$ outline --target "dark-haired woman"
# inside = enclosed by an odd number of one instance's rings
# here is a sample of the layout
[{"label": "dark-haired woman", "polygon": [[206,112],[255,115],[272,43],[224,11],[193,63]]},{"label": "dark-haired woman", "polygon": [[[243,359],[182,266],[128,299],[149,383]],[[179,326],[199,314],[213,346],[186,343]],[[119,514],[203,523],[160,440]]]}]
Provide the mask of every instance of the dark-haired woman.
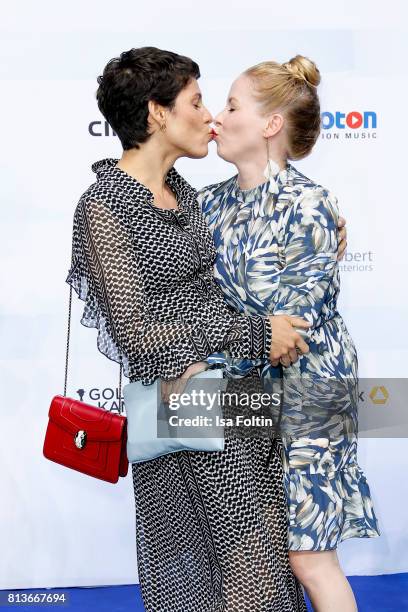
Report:
[{"label": "dark-haired woman", "polygon": [[[226,302],[213,277],[215,247],[196,198],[197,193],[172,166],[182,156],[201,158],[207,154],[212,117],[203,105],[197,81],[199,70],[197,64],[186,57],[147,46],[129,51],[110,61],[98,81],[97,105],[120,139],[124,150],[121,159],[104,159],[92,165],[97,180],[82,195],[74,213],[72,264],[67,280],[85,303],[81,323],[98,329],[98,349],[112,360],[122,363],[126,377],[148,384],[159,378],[171,389],[180,380],[208,367],[207,356],[226,349],[232,357],[254,359],[296,358],[309,350],[298,330],[306,330],[310,325],[299,317],[237,314]],[[178,452],[132,466],[135,499],[138,566],[143,601],[147,612],[214,612],[305,611],[303,592],[290,567],[286,546],[286,513],[280,457],[274,452],[268,469],[264,466],[272,444],[267,436],[250,439],[226,438],[224,452]]]},{"label": "dark-haired woman", "polygon": [[357,358],[355,346],[337,307],[339,284],[337,223],[338,219],[337,199],[330,191],[299,172],[288,160],[302,159],[310,153],[320,133],[320,107],[317,91],[320,75],[315,63],[302,56],[297,56],[287,63],[265,62],[248,69],[233,82],[224,110],[215,117],[217,151],[220,156],[237,167],[238,174],[227,180],[203,189],[198,196],[217,249],[215,276],[229,304],[241,313],[265,315],[269,313],[304,317],[312,324],[307,334],[310,351],[294,363],[289,356],[280,358],[281,365],[264,360],[231,359],[227,362],[234,376],[245,376],[256,367],[266,388],[273,387],[276,378],[283,375],[284,402],[281,426],[285,490],[288,508],[288,547],[292,568],[307,591],[316,611],[354,612],[357,608],[351,588],[340,567],[336,552],[339,543],[348,538],[376,537],[380,534],[366,477],[357,460],[356,402]]}]

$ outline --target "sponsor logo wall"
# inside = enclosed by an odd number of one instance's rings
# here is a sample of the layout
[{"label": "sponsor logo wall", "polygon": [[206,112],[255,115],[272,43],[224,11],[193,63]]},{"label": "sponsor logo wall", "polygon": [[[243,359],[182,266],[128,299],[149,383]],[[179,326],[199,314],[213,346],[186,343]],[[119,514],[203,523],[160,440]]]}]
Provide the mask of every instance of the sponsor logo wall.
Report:
[{"label": "sponsor logo wall", "polygon": [[[233,18],[227,7],[218,6],[217,28],[191,18],[189,9],[174,11],[162,1],[144,13],[125,0],[126,24],[110,11],[96,15],[84,4],[79,14],[57,18],[50,2],[41,13],[30,8],[17,19],[7,7],[0,45],[4,58],[0,72],[5,93],[1,100],[3,145],[1,155],[3,197],[2,278],[2,315],[1,372],[3,409],[0,483],[4,501],[0,509],[0,541],[7,554],[0,557],[0,588],[117,584],[138,582],[135,540],[135,511],[131,473],[115,486],[92,479],[51,463],[41,456],[51,397],[63,391],[69,287],[64,283],[70,262],[72,214],[80,196],[94,179],[90,164],[105,157],[121,157],[119,140],[96,108],[96,79],[109,59],[129,47],[150,44],[188,54],[200,63],[204,101],[214,115],[223,108],[231,82],[243,69],[264,59],[286,60],[300,52],[313,58],[321,70],[322,133],[311,156],[293,165],[337,195],[340,209],[348,224],[348,250],[341,264],[340,309],[358,348],[360,376],[372,381],[363,398],[368,408],[387,410],[402,402],[389,379],[406,379],[408,354],[406,270],[407,210],[405,193],[405,121],[407,36],[394,27],[405,19],[405,9],[375,16],[366,0],[355,8],[355,23],[339,22],[337,11],[318,1],[315,13],[296,0],[296,21],[286,14],[289,9],[262,2],[254,13],[243,0],[236,2]],[[359,462],[367,476],[382,531],[382,538],[345,540],[338,550],[347,574],[375,574],[408,571],[408,545],[405,521],[408,492],[406,438],[379,435],[361,438],[359,445]],[[69,372],[67,394],[116,412],[120,403],[118,388],[119,366],[97,352],[95,331],[79,324],[83,305],[73,294]],[[177,169],[197,188],[233,175],[235,168],[216,157],[214,142],[206,160],[178,160]]]}]

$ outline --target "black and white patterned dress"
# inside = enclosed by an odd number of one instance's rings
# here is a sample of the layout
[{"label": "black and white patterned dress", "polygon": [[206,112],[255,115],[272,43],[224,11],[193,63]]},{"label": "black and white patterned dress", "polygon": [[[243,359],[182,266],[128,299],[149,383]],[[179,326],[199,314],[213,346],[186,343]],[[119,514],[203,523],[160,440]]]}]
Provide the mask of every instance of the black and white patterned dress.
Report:
[{"label": "black and white patterned dress", "polygon": [[[211,234],[201,213],[195,190],[172,168],[165,179],[177,198],[179,210],[166,210],[155,207],[152,192],[116,166],[118,159],[104,159],[91,166],[98,179],[82,195],[74,213],[72,260],[67,280],[85,303],[81,323],[98,329],[97,347],[107,357],[123,364],[123,372],[131,381],[140,380],[146,385],[158,378],[168,380],[182,374],[189,365],[221,350],[228,350],[232,357],[255,359],[269,356],[271,329],[268,317],[238,314],[227,305],[213,277],[213,266],[216,254]],[[270,453],[272,440],[262,432],[258,437],[226,437],[224,452],[177,452],[132,466],[136,513],[136,539],[139,575],[146,612],[289,612],[306,610],[301,587],[291,571],[287,550],[287,521],[281,460],[277,452]],[[228,389],[240,387],[240,381],[231,381]]]}]

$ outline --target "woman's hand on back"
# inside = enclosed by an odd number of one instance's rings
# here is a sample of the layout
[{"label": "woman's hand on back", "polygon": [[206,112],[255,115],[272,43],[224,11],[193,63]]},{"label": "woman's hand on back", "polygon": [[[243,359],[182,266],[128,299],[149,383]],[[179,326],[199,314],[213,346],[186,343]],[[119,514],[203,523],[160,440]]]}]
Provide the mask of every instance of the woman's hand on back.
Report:
[{"label": "woman's hand on back", "polygon": [[343,217],[339,216],[338,223],[338,239],[339,237],[338,249],[337,260],[340,261],[343,259],[347,245],[347,234],[346,221]]}]

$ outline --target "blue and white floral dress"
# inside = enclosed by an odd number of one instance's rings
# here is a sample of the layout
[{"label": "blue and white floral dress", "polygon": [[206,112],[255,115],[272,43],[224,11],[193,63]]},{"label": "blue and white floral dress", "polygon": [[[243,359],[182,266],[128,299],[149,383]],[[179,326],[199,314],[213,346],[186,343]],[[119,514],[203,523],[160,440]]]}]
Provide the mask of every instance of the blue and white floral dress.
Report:
[{"label": "blue and white floral dress", "polygon": [[[228,303],[237,310],[249,314],[282,314],[299,316],[308,320],[313,326],[304,334],[311,351],[288,368],[274,367],[266,360],[255,361],[231,359],[227,353],[214,355],[208,361],[226,361],[230,377],[245,377],[256,367],[266,388],[272,388],[279,376],[283,377],[284,398],[281,419],[284,483],[288,506],[288,550],[334,550],[342,540],[353,537],[377,537],[380,533],[365,474],[357,462],[357,426],[345,433],[339,426],[338,414],[348,413],[349,419],[356,426],[357,402],[354,392],[342,394],[352,381],[357,387],[357,354],[351,337],[337,309],[339,282],[337,227],[338,213],[337,200],[328,190],[310,180],[288,163],[278,174],[275,186],[268,181],[250,190],[240,190],[236,175],[226,181],[203,188],[198,195],[206,221],[212,231],[217,253],[215,264],[215,276]],[[312,380],[307,397],[316,401],[308,419],[301,421],[307,411],[304,390],[298,391],[300,381]],[[335,403],[341,407],[330,412]]]}]

